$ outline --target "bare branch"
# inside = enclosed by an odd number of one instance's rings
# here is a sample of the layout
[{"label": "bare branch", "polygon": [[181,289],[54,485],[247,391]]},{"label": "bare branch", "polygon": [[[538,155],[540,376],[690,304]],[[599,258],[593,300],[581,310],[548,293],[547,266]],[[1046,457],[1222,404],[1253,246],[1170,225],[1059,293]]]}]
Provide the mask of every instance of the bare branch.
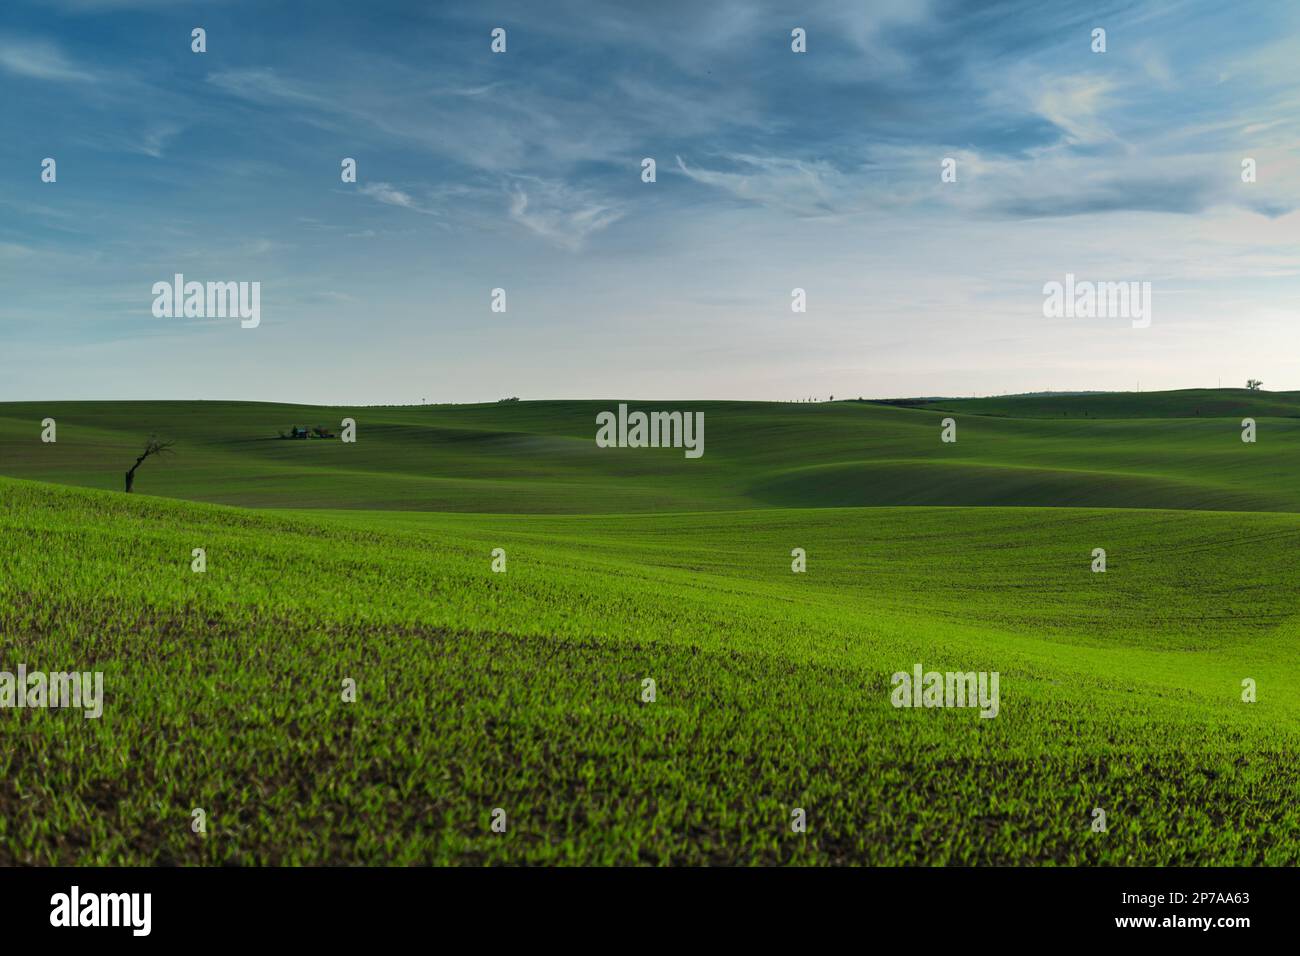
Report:
[{"label": "bare branch", "polygon": [[147,441],[144,450],[137,458],[134,464],[125,474],[125,489],[129,494],[132,490],[135,470],[151,455],[159,455],[170,452],[175,442],[170,440],[164,441],[160,440],[152,434]]}]

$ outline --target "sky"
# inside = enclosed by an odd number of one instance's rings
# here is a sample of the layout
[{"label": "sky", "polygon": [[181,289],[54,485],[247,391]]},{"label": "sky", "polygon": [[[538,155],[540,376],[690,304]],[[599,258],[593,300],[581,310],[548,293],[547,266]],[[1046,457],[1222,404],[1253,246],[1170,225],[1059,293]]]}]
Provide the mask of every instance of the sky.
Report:
[{"label": "sky", "polygon": [[[212,0],[5,0],[0,18],[0,400],[211,398],[356,405],[570,398],[759,399],[988,395],[1022,391],[1240,386],[1258,377],[1267,389],[1300,389],[1300,4],[1273,2],[929,2],[925,0],[601,3]],[[153,286],[179,272],[188,280],[260,282],[260,325],[244,329],[236,318],[155,316]],[[1151,283],[1150,326],[1119,317],[1044,316],[1045,283],[1077,280]],[[356,183],[342,182],[342,159],[356,159]],[[191,51],[193,28],[206,30],[206,53]],[[493,29],[505,29],[506,52],[491,51]],[[56,160],[56,182],[42,182],[43,159]],[[791,50],[794,29],[806,31],[806,53]],[[655,159],[655,182],[643,182],[642,159]],[[942,182],[943,160],[955,160],[956,182]],[[1241,181],[1245,158],[1255,160],[1256,182]],[[505,312],[492,311],[493,289],[505,289]],[[792,289],[804,289],[806,312],[793,311]],[[1094,52],[1093,29],[1105,29],[1106,52]]]}]

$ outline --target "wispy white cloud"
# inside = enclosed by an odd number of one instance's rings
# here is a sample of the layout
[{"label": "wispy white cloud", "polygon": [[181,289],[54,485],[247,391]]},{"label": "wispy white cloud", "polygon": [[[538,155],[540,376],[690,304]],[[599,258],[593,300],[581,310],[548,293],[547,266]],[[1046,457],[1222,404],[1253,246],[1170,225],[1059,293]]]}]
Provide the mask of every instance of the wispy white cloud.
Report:
[{"label": "wispy white cloud", "polygon": [[559,183],[530,178],[513,183],[509,197],[509,215],[511,219],[531,232],[559,246],[573,250],[579,250],[588,238],[611,225],[623,216],[623,211],[597,199],[581,190],[571,188]]},{"label": "wispy white cloud", "polygon": [[1094,144],[1113,139],[1114,135],[1104,123],[1103,110],[1111,105],[1106,101],[1115,90],[1115,83],[1106,77],[1085,75],[1063,77],[1052,81],[1033,94],[1033,107],[1038,114],[1065,131],[1072,145]]},{"label": "wispy white cloud", "polygon": [[95,73],[67,57],[57,45],[44,40],[26,40],[14,38],[0,38],[0,68],[13,75],[45,81],[77,83],[92,83],[97,78]]},{"label": "wispy white cloud", "polygon": [[280,244],[263,237],[246,240],[241,246],[240,250],[242,254],[253,256],[264,256],[278,249]]},{"label": "wispy white cloud", "polygon": [[285,104],[323,108],[331,108],[331,99],[313,91],[304,84],[287,77],[272,68],[256,67],[217,71],[207,75],[207,82],[232,95],[260,104]]},{"label": "wispy white cloud", "polygon": [[827,162],[745,154],[732,154],[726,157],[733,169],[725,170],[688,166],[680,155],[675,158],[681,172],[694,181],[719,189],[739,199],[782,208],[807,216],[832,214],[843,210],[850,197],[850,188],[843,174]]},{"label": "wispy white cloud", "polygon": [[387,182],[373,182],[361,185],[359,191],[364,195],[375,200],[381,204],[394,206],[427,215],[438,215],[438,211],[423,204],[417,200],[409,193]]},{"label": "wispy white cloud", "polygon": [[183,127],[179,124],[167,123],[152,127],[144,132],[134,147],[135,151],[156,158],[161,158],[169,141],[181,132]]}]

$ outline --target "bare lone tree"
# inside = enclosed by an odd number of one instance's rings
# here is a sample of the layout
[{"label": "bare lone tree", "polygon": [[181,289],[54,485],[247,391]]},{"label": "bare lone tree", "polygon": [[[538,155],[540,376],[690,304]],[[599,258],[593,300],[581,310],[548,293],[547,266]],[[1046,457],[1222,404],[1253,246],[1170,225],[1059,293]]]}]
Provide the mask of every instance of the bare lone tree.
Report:
[{"label": "bare lone tree", "polygon": [[142,453],[136,460],[134,464],[125,474],[125,493],[131,493],[133,489],[134,475],[136,470],[148,457],[165,453],[173,446],[174,441],[160,441],[154,436],[150,436]]},{"label": "bare lone tree", "polygon": [[1256,379],[1248,379],[1247,386],[1248,390],[1260,390],[1263,381]]}]

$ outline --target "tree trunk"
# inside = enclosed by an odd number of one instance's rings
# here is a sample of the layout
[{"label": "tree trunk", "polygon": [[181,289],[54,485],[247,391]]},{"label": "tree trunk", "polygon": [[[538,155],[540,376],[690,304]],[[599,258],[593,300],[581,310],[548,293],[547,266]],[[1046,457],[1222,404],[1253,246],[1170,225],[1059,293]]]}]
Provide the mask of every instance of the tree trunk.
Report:
[{"label": "tree trunk", "polygon": [[134,468],[125,473],[125,493],[131,493],[133,488],[134,474]]}]

